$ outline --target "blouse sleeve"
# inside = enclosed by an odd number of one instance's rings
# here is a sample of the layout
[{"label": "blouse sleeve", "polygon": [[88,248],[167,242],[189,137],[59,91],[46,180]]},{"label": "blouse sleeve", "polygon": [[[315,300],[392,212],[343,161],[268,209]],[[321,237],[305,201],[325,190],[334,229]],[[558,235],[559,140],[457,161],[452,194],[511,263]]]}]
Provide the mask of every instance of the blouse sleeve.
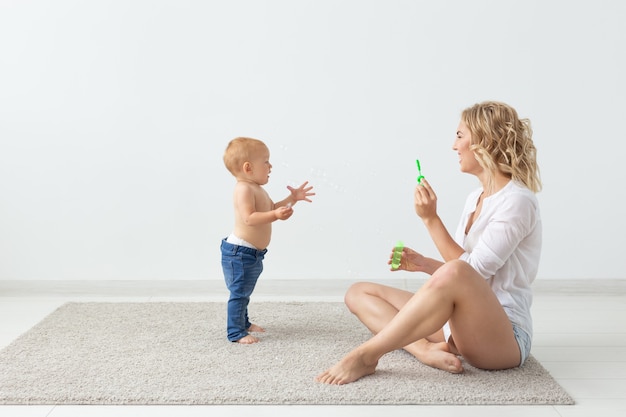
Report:
[{"label": "blouse sleeve", "polygon": [[470,230],[470,234],[474,232],[481,234],[471,252],[464,252],[459,259],[467,262],[486,279],[491,278],[504,264],[525,237],[531,232],[537,221],[537,204],[535,199],[521,193],[515,193],[500,201],[490,203],[494,205],[491,212],[486,214],[490,217],[483,229],[476,231]]}]

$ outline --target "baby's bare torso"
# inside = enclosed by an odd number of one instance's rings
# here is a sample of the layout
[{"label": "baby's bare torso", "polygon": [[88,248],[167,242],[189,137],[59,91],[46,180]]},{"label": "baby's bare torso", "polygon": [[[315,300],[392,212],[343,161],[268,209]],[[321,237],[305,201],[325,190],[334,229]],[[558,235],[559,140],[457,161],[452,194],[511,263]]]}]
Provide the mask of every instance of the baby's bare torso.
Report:
[{"label": "baby's bare torso", "polygon": [[264,249],[270,244],[272,230],[271,221],[253,224],[246,220],[252,213],[263,213],[268,212],[274,209],[274,204],[266,191],[259,185],[246,182],[238,182],[235,188],[234,197],[235,219],[234,234],[238,237],[250,243],[260,250]]}]

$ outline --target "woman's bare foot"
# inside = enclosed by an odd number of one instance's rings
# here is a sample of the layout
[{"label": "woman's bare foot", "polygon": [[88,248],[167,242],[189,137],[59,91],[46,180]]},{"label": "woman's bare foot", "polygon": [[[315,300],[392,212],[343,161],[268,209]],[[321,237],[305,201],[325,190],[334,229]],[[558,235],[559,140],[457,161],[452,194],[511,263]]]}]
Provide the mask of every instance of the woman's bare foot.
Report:
[{"label": "woman's bare foot", "polygon": [[236,343],[245,344],[251,344],[256,343],[260,341],[261,340],[256,337],[251,335],[247,335],[242,338],[236,341]]},{"label": "woman's bare foot", "polygon": [[429,366],[443,370],[452,373],[458,374],[464,372],[461,361],[455,354],[450,351],[450,346],[445,342],[429,342],[425,340],[422,340],[418,348],[414,345],[410,345],[404,349],[413,354],[421,362]]},{"label": "woman's bare foot", "polygon": [[265,332],[265,329],[255,324],[251,324],[251,325],[248,329],[249,332],[256,332],[260,333]]},{"label": "woman's bare foot", "polygon": [[355,350],[346,355],[343,359],[332,367],[316,377],[316,381],[327,384],[334,385],[341,385],[353,382],[360,378],[374,373],[377,365],[377,361],[373,364],[369,364],[364,361],[361,353]]}]

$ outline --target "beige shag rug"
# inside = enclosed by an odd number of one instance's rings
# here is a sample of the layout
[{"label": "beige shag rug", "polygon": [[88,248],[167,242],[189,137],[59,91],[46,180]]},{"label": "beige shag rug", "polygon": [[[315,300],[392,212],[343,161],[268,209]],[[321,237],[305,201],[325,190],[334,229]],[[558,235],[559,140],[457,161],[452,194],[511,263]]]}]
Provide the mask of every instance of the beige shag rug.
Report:
[{"label": "beige shag rug", "polygon": [[455,375],[425,366],[403,351],[395,351],[383,357],[375,374],[343,386],[327,386],[313,381],[316,375],[336,362],[347,352],[370,336],[367,330],[350,314],[342,303],[310,302],[257,302],[253,300],[249,308],[252,321],[267,328],[260,343],[246,346],[228,342],[225,333],[226,303],[190,302],[126,303],[71,303],[65,304],[0,352],[0,404],[347,404],[572,404],[573,400],[532,355],[523,367],[504,371],[482,371],[465,364],[465,374]]}]

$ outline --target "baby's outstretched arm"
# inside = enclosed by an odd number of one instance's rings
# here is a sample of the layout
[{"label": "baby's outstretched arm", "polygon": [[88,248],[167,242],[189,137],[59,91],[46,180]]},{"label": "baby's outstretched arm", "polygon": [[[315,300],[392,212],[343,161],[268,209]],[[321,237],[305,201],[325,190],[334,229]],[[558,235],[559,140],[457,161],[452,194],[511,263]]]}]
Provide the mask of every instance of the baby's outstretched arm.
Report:
[{"label": "baby's outstretched arm", "polygon": [[275,204],[276,207],[279,207],[287,205],[293,206],[299,201],[304,200],[302,201],[312,202],[312,200],[308,198],[315,195],[315,193],[310,191],[314,188],[312,186],[308,186],[308,181],[305,181],[302,185],[297,188],[292,187],[287,185],[287,189],[292,193],[285,199]]}]

